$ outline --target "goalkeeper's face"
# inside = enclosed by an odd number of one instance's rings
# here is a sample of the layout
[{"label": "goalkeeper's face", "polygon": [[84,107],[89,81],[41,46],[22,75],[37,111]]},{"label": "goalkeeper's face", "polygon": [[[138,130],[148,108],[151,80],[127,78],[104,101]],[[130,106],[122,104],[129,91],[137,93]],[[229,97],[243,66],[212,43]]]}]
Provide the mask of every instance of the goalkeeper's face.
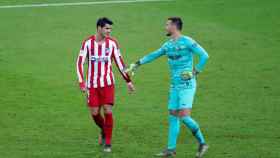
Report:
[{"label": "goalkeeper's face", "polygon": [[112,25],[107,24],[103,27],[98,27],[98,31],[103,37],[110,36],[110,35],[112,31]]},{"label": "goalkeeper's face", "polygon": [[176,30],[177,32],[177,28],[176,25],[173,24],[171,20],[168,20],[166,23],[166,28],[165,26],[166,31],[166,35],[169,36],[171,36]]}]

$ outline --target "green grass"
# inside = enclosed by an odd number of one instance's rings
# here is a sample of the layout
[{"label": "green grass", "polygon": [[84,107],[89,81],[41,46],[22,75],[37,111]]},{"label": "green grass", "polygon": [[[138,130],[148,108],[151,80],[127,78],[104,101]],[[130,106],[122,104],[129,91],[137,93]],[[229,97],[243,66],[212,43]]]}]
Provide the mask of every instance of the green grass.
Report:
[{"label": "green grass", "polygon": [[[164,24],[166,18],[173,15],[182,16],[185,22],[184,33],[191,36],[202,44],[210,55],[210,60],[205,70],[198,79],[198,91],[193,110],[193,117],[200,123],[208,141],[211,147],[206,158],[280,158],[280,136],[279,132],[280,92],[280,69],[279,65],[280,53],[280,23],[279,19],[280,2],[276,0],[259,1],[255,0],[205,0],[201,1],[193,0],[178,0],[170,3],[151,3],[121,4],[61,7],[0,9],[0,111],[0,155],[4,158],[95,158],[103,157],[114,158],[147,158],[166,146],[167,126],[168,69],[165,57],[143,67],[133,79],[137,88],[137,93],[132,95],[127,94],[126,86],[116,70],[117,84],[116,105],[114,109],[116,123],[114,131],[114,152],[110,155],[104,155],[96,142],[98,129],[90,119],[85,101],[78,88],[76,79],[75,64],[76,57],[82,40],[95,32],[95,21],[100,16],[107,16],[113,19],[115,23],[113,34],[119,39],[126,62],[130,63],[160,46],[166,38],[164,34]],[[178,158],[193,157],[196,148],[195,141],[190,132],[183,127],[180,135],[178,147]],[[0,1],[0,5],[32,3],[39,3],[34,0],[10,1]],[[43,0],[40,2],[66,2],[62,0]]]}]

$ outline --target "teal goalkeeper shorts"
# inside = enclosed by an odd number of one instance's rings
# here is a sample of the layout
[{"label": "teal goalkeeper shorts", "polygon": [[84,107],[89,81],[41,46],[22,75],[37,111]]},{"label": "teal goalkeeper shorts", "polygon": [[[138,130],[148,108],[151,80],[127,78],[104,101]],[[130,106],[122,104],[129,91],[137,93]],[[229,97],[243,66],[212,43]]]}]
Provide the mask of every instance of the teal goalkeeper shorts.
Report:
[{"label": "teal goalkeeper shorts", "polygon": [[196,83],[195,79],[191,79],[184,84],[176,85],[177,86],[171,85],[169,93],[168,110],[174,110],[187,109],[191,109],[192,107],[193,102],[196,90]]}]

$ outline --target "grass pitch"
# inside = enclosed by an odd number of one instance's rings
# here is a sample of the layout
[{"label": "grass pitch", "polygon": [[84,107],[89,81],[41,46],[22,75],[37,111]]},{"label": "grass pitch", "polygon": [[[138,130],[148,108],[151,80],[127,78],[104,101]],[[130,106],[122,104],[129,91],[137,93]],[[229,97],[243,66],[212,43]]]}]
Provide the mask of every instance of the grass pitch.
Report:
[{"label": "grass pitch", "polygon": [[[91,34],[95,33],[95,20],[101,16],[109,16],[115,23],[113,33],[119,40],[126,63],[134,62],[140,57],[158,48],[166,39],[164,31],[165,19],[170,16],[181,16],[185,22],[183,32],[197,40],[209,52],[210,58],[205,70],[199,77],[197,95],[194,105],[193,116],[200,124],[210,146],[206,158],[280,158],[280,136],[279,132],[280,92],[280,69],[279,65],[280,53],[280,23],[279,19],[280,2],[276,0],[259,1],[253,0],[236,0],[232,1],[222,0],[177,0],[173,2],[163,2],[128,4],[114,4],[62,7],[28,8],[0,9],[0,125],[0,155],[4,158],[99,158],[103,157],[114,158],[150,158],[154,154],[165,147],[167,139],[167,104],[169,79],[166,58],[162,58],[141,68],[133,79],[137,88],[137,92],[131,96],[127,94],[126,86],[116,70],[115,75],[117,79],[115,115],[115,126],[113,138],[113,153],[105,156],[96,142],[98,129],[90,119],[85,103],[85,99],[80,93],[76,79],[75,62],[80,45],[82,40]],[[177,158],[193,157],[196,149],[195,141],[190,132],[183,127],[178,141]],[[39,3],[34,0],[10,1],[0,1],[0,5]],[[40,0],[44,3],[57,2],[65,2],[65,0]],[[66,2],[77,2],[72,0]]]}]

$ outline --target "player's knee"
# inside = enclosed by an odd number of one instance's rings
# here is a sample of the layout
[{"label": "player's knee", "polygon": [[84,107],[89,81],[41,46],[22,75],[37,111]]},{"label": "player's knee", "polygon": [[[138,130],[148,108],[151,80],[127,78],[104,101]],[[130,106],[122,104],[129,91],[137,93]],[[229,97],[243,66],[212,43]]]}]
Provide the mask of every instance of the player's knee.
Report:
[{"label": "player's knee", "polygon": [[95,116],[99,115],[99,111],[93,111],[91,112],[93,116]]},{"label": "player's knee", "polygon": [[104,106],[104,108],[103,109],[105,114],[109,114],[112,113],[112,107],[108,105],[109,106]]},{"label": "player's knee", "polygon": [[113,113],[112,112],[112,110],[111,109],[107,109],[105,110],[104,108],[104,113],[107,114]]},{"label": "player's knee", "polygon": [[179,110],[178,115],[180,117],[190,116],[191,114],[191,110],[187,109],[182,109],[184,110]]},{"label": "player's knee", "polygon": [[91,109],[91,113],[94,117],[95,116],[99,115],[100,111],[99,108],[93,108]]}]

